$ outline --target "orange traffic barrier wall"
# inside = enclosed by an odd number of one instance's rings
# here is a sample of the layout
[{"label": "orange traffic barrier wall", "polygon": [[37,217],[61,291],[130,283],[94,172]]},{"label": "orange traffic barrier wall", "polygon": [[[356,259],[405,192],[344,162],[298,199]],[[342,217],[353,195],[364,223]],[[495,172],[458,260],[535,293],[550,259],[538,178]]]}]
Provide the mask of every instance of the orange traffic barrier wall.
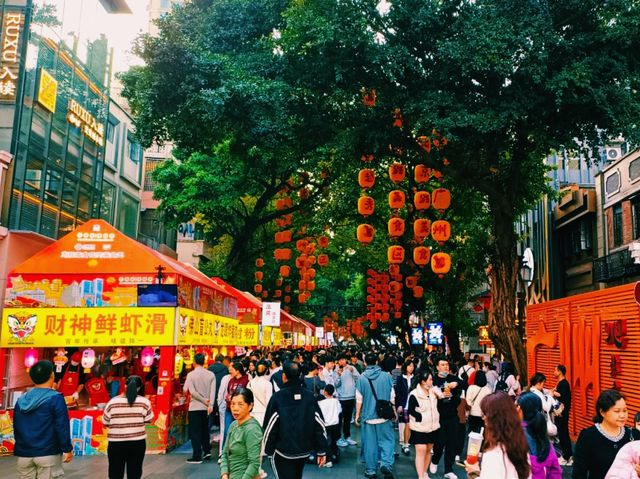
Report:
[{"label": "orange traffic barrier wall", "polygon": [[555,388],[556,380],[553,374],[556,364],[564,364],[567,369],[567,378],[571,385],[572,397],[569,427],[571,435],[575,437],[584,428],[591,426],[596,398],[602,390],[614,388],[618,389],[625,395],[629,413],[629,425],[633,426],[633,416],[640,411],[640,306],[636,300],[636,283],[620,286],[528,306],[526,327],[528,364],[528,379],[536,372],[542,372],[547,377],[546,388]]}]

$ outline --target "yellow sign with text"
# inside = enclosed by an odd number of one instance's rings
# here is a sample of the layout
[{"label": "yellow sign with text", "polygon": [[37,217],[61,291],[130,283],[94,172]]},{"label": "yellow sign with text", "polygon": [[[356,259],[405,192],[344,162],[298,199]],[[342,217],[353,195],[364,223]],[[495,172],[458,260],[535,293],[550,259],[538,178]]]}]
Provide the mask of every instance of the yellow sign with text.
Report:
[{"label": "yellow sign with text", "polygon": [[178,315],[178,330],[177,345],[183,345],[200,346],[223,345],[227,346],[232,345],[241,345],[242,333],[238,320],[205,312],[197,311],[185,308],[179,308]]},{"label": "yellow sign with text", "polygon": [[38,95],[37,99],[38,103],[52,113],[55,113],[57,97],[58,83],[52,75],[43,68],[40,71],[40,77],[38,89]]},{"label": "yellow sign with text", "polygon": [[262,337],[261,346],[281,346],[282,342],[282,332],[281,328],[277,327],[273,327],[265,326],[263,329],[263,333]]},{"label": "yellow sign with text", "polygon": [[254,347],[258,346],[259,338],[259,326],[256,324],[250,324],[246,325],[239,325],[241,336],[239,342],[235,345],[242,346],[249,346]]},{"label": "yellow sign with text", "polygon": [[6,347],[121,346],[166,346],[174,344],[175,308],[165,307],[134,308],[129,307],[104,308],[5,308],[2,313],[2,324],[0,332],[0,347]]}]

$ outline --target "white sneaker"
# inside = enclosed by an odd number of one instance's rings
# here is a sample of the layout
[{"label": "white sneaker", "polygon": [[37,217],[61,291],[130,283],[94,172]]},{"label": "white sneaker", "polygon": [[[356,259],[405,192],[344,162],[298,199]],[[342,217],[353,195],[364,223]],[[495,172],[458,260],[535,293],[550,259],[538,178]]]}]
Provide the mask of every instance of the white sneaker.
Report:
[{"label": "white sneaker", "polygon": [[561,456],[559,456],[558,459],[559,465],[562,466],[567,466],[568,461]]},{"label": "white sneaker", "polygon": [[340,447],[346,447],[350,444],[345,439],[341,438],[336,441],[336,445]]},{"label": "white sneaker", "polygon": [[345,442],[349,445],[357,445],[358,443],[350,437],[348,438],[346,438]]},{"label": "white sneaker", "polygon": [[566,461],[566,466],[568,467],[572,467],[573,465],[573,457],[570,457],[569,460]]},{"label": "white sneaker", "polygon": [[455,456],[455,461],[458,462],[460,462],[460,456],[458,455]]},{"label": "white sneaker", "polygon": [[423,479],[430,479],[427,473],[428,472],[425,472],[422,478]]},{"label": "white sneaker", "polygon": [[435,463],[432,462],[429,466],[429,471],[431,474],[435,474],[437,473],[438,465],[439,464]]},{"label": "white sneaker", "polygon": [[325,463],[323,467],[328,468],[332,468],[333,466],[333,465],[332,461],[329,461]]},{"label": "white sneaker", "polygon": [[447,479],[458,479],[457,475],[455,473],[451,472],[444,474],[444,477]]}]

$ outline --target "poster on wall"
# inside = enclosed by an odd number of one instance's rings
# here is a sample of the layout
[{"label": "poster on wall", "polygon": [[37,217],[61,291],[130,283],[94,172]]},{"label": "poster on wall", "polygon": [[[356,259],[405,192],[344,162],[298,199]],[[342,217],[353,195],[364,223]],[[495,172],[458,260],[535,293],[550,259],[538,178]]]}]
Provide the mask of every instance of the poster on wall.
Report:
[{"label": "poster on wall", "polygon": [[422,346],[424,343],[424,328],[420,327],[413,327],[411,328],[410,337],[411,341],[410,341],[412,346]]}]

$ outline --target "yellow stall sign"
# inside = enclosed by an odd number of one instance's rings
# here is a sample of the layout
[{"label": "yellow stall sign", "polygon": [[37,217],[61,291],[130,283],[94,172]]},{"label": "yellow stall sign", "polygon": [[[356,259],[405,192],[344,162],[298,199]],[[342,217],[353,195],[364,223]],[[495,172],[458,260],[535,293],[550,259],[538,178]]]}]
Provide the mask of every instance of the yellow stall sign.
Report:
[{"label": "yellow stall sign", "polygon": [[2,313],[2,326],[0,332],[0,347],[51,347],[74,346],[165,346],[174,345],[175,308],[165,307],[134,308],[129,307],[105,308],[5,308]]},{"label": "yellow stall sign", "polygon": [[209,313],[183,308],[179,308],[178,315],[178,329],[177,344],[180,345],[206,346],[217,345],[240,345],[242,334],[238,320]]},{"label": "yellow stall sign", "polygon": [[249,324],[245,325],[239,325],[241,336],[239,342],[235,345],[242,346],[247,346],[254,347],[258,346],[259,338],[259,326],[256,324]]}]

